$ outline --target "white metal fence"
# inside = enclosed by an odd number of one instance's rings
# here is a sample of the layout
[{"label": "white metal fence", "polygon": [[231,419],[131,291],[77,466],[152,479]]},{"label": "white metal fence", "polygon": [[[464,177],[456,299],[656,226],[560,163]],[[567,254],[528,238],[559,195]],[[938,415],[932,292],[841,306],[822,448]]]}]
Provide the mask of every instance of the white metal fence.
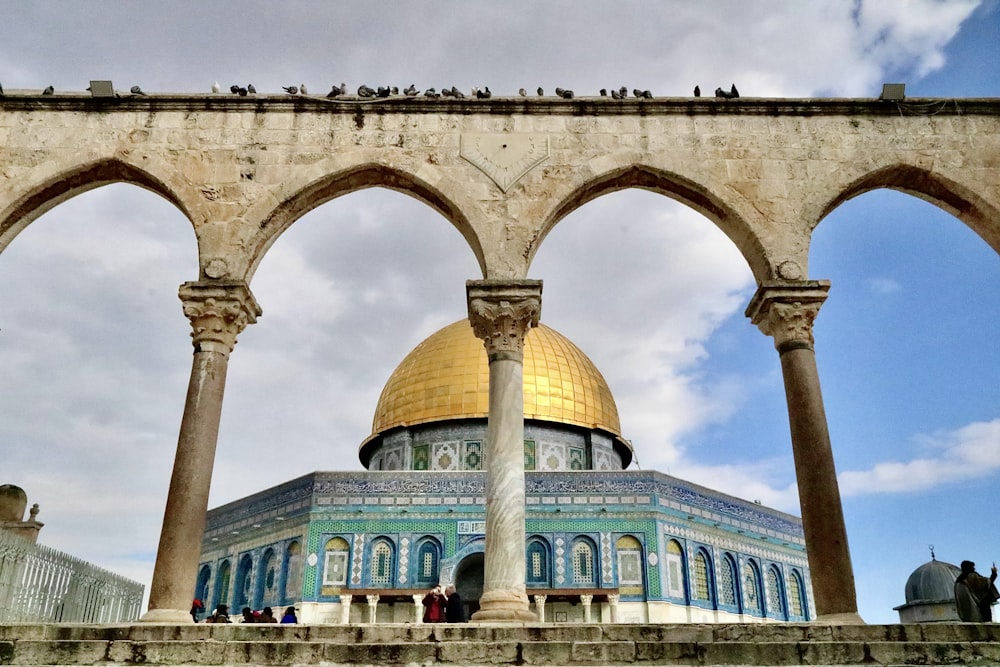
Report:
[{"label": "white metal fence", "polygon": [[143,585],[46,546],[34,544],[9,532],[0,530],[0,622],[61,622],[106,623],[128,622],[137,619],[140,613],[144,590]]}]

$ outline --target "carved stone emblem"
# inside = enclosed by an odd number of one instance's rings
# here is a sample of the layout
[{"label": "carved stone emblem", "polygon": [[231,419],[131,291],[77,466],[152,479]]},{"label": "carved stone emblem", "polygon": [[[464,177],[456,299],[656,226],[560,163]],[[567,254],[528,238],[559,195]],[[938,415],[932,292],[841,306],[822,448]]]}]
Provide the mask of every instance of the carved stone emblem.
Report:
[{"label": "carved stone emblem", "polygon": [[462,134],[459,154],[493,180],[504,193],[533,168],[548,158],[550,153],[549,140],[547,135],[520,134]]}]

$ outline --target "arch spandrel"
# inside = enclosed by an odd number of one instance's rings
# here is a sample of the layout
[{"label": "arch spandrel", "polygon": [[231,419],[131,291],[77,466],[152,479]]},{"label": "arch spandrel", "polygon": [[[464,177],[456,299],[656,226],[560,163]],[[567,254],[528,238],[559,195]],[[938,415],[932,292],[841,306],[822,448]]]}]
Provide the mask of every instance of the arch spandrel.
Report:
[{"label": "arch spandrel", "polygon": [[967,174],[959,170],[950,177],[936,171],[916,166],[899,163],[871,170],[861,175],[851,174],[853,178],[849,181],[836,183],[837,191],[823,190],[813,201],[808,220],[811,229],[815,229],[827,215],[846,201],[873,190],[884,188],[896,190],[924,200],[955,216],[982,238],[982,239],[1000,255],[1000,200],[991,201],[971,189],[969,185],[975,185],[980,191],[993,189],[995,195],[1000,195],[1000,183],[989,186],[984,182],[966,185],[970,179]]},{"label": "arch spandrel", "polygon": [[20,176],[17,180],[36,184],[16,192],[4,187],[5,201],[0,201],[0,254],[10,244],[17,235],[40,216],[64,202],[87,191],[115,183],[126,183],[138,186],[157,194],[176,206],[198,231],[191,212],[198,205],[192,193],[185,193],[169,175],[158,174],[117,158],[111,157],[73,164],[48,164],[35,171]]},{"label": "arch spandrel", "polygon": [[615,168],[593,176],[569,192],[559,192],[560,196],[546,218],[544,224],[530,246],[528,256],[529,261],[533,258],[545,237],[563,218],[592,200],[610,193],[632,188],[642,189],[662,195],[686,205],[702,214],[718,226],[737,247],[743,255],[758,281],[763,281],[773,276],[774,269],[771,264],[768,251],[755,225],[750,223],[751,216],[738,211],[730,201],[726,201],[711,187],[682,175],[658,169],[641,162]]},{"label": "arch spandrel", "polygon": [[272,199],[251,208],[246,212],[246,221],[260,221],[243,227],[252,232],[250,238],[241,241],[240,245],[247,248],[245,279],[249,282],[266,253],[276,240],[302,216],[333,199],[369,188],[384,188],[410,196],[431,207],[462,234],[481,267],[484,276],[488,275],[488,259],[480,236],[482,224],[477,224],[469,214],[477,211],[479,205],[463,194],[463,188],[452,182],[441,171],[409,165],[408,169],[373,160],[363,160],[347,164],[351,160],[342,156],[338,160],[314,166],[307,175],[310,179],[301,178],[283,184],[280,190],[272,195]]}]

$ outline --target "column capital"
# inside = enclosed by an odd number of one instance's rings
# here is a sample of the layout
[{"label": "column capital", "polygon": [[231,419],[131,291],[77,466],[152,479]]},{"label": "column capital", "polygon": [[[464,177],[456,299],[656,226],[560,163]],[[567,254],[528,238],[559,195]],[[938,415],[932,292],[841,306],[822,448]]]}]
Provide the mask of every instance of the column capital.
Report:
[{"label": "column capital", "polygon": [[184,283],[179,287],[179,296],[183,304],[183,313],[191,320],[193,345],[197,351],[214,351],[229,355],[236,343],[236,338],[248,324],[253,324],[262,312],[247,284],[242,281],[193,281]]},{"label": "column capital", "polygon": [[804,348],[812,349],[814,341],[813,334],[813,323],[822,304],[826,299],[831,284],[827,279],[817,281],[786,281],[760,284],[744,313],[764,334],[774,338],[774,345],[780,354],[789,350]]},{"label": "column capital", "polygon": [[467,280],[467,293],[469,320],[477,337],[483,339],[490,360],[505,358],[523,359],[524,340],[528,330],[538,324],[541,304],[542,280]]}]

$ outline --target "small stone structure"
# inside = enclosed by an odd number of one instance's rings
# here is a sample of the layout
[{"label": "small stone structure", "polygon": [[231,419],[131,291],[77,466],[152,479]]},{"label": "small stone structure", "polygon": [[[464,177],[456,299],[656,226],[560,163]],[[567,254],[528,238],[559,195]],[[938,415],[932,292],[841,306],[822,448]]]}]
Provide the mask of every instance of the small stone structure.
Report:
[{"label": "small stone structure", "polygon": [[[483,278],[467,285],[469,315],[490,356],[489,449],[496,464],[488,473],[487,534],[522,545],[524,495],[520,404],[523,336],[540,319],[541,283],[526,280],[530,263],[549,231],[573,210],[606,193],[628,188],[643,188],[684,203],[716,223],[742,253],[759,284],[746,316],[775,342],[784,379],[804,530],[818,616],[830,622],[859,622],[852,567],[815,358],[812,327],[830,283],[809,276],[808,255],[813,228],[840,203],[873,189],[892,188],[922,198],[953,214],[1000,252],[1000,99],[817,100],[783,99],[454,99],[396,98],[372,101],[302,97],[165,95],[107,98],[72,95],[8,95],[0,101],[0,252],[39,215],[78,193],[112,182],[130,182],[162,195],[187,216],[196,234],[199,274],[179,290],[185,314],[192,322],[194,357],[146,620],[186,622],[197,569],[229,358],[240,332],[262,313],[248,286],[258,265],[272,243],[304,213],[336,197],[368,187],[386,187],[424,201],[461,232],[480,265]],[[520,619],[529,616],[520,567],[502,568],[503,549],[486,556],[483,619]]]},{"label": "small stone structure", "polygon": [[900,623],[959,622],[955,597],[955,582],[961,571],[959,567],[952,564],[937,560],[932,550],[932,559],[915,569],[908,578],[905,587],[905,603],[893,609],[899,612]]},{"label": "small stone structure", "polygon": [[27,520],[24,520],[24,515],[27,504],[27,496],[23,489],[11,484],[0,485],[0,529],[14,534],[35,544],[40,531],[44,524],[36,520],[40,509],[37,503],[32,506]]}]

